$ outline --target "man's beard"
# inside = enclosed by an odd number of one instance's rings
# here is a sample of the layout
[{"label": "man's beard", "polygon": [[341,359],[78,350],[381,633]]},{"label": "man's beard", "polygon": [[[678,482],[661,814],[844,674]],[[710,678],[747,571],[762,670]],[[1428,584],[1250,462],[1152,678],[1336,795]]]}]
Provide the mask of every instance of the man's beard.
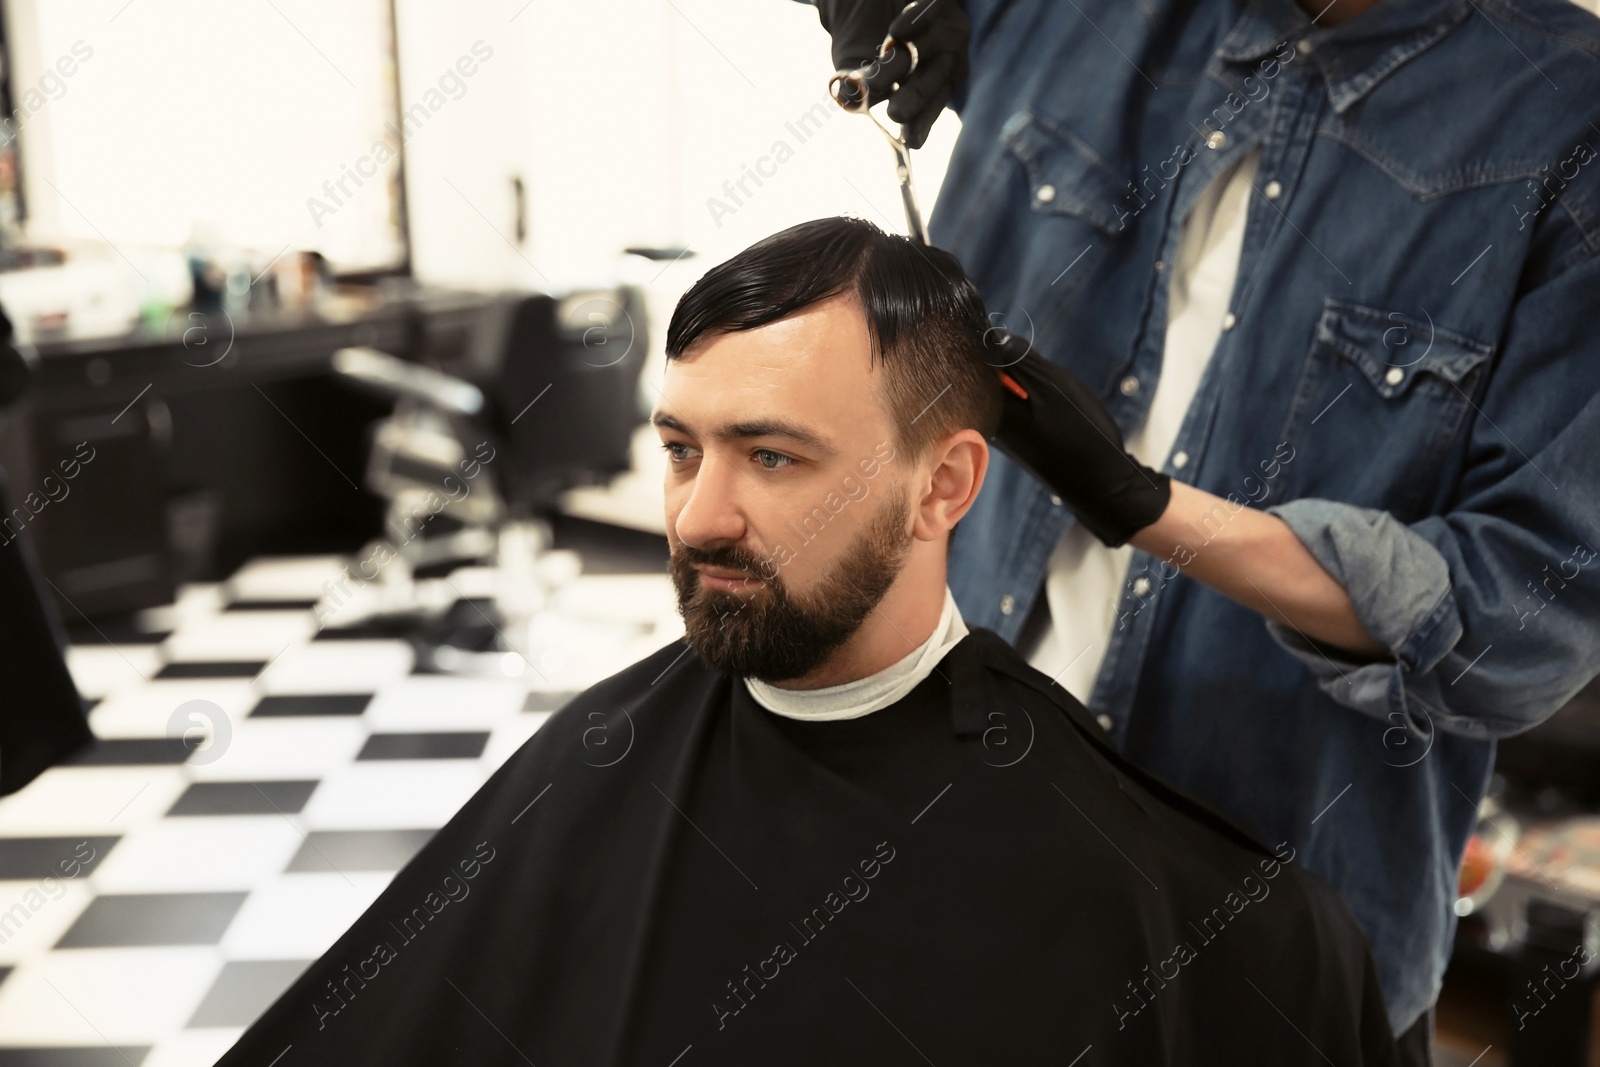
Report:
[{"label": "man's beard", "polygon": [[[670,556],[669,565],[685,627],[685,640],[709,666],[726,673],[773,683],[802,677],[820,665],[852,636],[888,591],[906,561],[913,539],[907,525],[909,490],[901,485],[811,591],[791,594],[775,561],[754,557],[733,546],[707,552],[685,546]],[[742,594],[704,586],[697,565],[741,571],[766,581]]]}]

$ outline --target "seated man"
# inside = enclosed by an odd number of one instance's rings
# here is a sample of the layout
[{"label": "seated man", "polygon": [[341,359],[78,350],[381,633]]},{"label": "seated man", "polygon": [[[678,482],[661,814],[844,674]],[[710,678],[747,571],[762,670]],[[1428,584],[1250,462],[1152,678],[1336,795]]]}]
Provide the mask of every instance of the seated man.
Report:
[{"label": "seated man", "polygon": [[1392,1064],[1394,1045],[1362,933],[1332,891],[1296,866],[1293,841],[1270,848],[1117,756],[1081,705],[991,631],[965,627],[944,579],[949,536],[981,488],[1000,409],[998,375],[984,362],[985,311],[953,258],[850,218],[807,222],[762,241],[707,273],[678,304],[667,338],[668,372],[653,420],[669,454],[665,520],[684,637],[574,698],[489,780],[322,959],[295,983],[222,1061],[223,1065],[376,1064],[697,1065],[712,1064]]}]

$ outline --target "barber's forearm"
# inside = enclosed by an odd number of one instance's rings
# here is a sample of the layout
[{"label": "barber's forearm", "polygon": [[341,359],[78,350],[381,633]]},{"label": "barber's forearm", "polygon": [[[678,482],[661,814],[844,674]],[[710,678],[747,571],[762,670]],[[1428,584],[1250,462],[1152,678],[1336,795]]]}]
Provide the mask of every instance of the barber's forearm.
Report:
[{"label": "barber's forearm", "polygon": [[1171,484],[1171,501],[1161,517],[1132,537],[1130,544],[1180,568],[1185,574],[1271,619],[1280,620],[1313,640],[1374,659],[1388,659],[1392,656],[1366,632],[1356,615],[1348,594],[1315,559],[1281,518],[1247,506],[1237,506],[1226,500],[1175,480]]}]

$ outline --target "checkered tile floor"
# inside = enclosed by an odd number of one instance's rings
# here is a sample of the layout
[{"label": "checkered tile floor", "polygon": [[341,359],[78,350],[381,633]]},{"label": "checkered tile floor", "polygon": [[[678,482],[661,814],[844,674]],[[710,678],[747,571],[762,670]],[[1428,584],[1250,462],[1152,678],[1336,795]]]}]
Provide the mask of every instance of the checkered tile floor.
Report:
[{"label": "checkered tile floor", "polygon": [[[340,626],[340,613],[313,610],[346,561],[331,556],[256,561],[224,583],[184,587],[176,605],[141,615],[143,633],[105,632],[71,650],[68,662],[84,696],[97,700],[90,721],[99,741],[92,749],[0,802],[0,1067],[191,1067],[212,1064],[258,1014],[370,904],[398,869],[568,697],[682,634],[666,574],[579,576],[555,591],[524,634],[526,658],[510,657],[499,677],[418,673],[410,643]],[[498,576],[472,567],[452,573],[432,594],[458,598],[489,595]]]}]

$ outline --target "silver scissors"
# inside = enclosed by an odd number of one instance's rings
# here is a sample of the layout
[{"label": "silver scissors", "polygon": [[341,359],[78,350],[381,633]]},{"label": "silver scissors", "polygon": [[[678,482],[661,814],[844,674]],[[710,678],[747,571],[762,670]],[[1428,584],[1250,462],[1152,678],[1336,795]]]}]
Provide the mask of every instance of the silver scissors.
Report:
[{"label": "silver scissors", "polygon": [[[911,150],[907,144],[873,115],[870,109],[867,89],[861,68],[853,71],[837,71],[829,81],[829,92],[836,103],[847,112],[866,115],[885,135],[894,153],[902,200],[910,238],[918,244],[928,245],[927,235],[914,193],[911,170]],[[1003,368],[1018,362],[1033,351],[1027,341],[1004,330],[992,330],[985,334],[987,345],[990,332],[994,335],[997,348],[1007,354],[1007,364],[994,366],[1003,386],[1023,400],[1029,399],[1028,391]],[[886,37],[879,50],[879,60],[883,60],[897,43],[892,37]],[[912,57],[911,69],[915,69],[917,58],[915,46],[910,41],[904,42]],[[845,85],[850,85],[855,97],[855,103],[841,93]]]},{"label": "silver scissors", "polygon": [[[866,115],[885,135],[894,153],[901,196],[911,239],[926,246],[928,241],[912,183],[911,150],[900,136],[896,135],[871,112],[868,92],[862,68],[851,71],[838,71],[829,80],[829,93],[836,103],[847,112]],[[879,48],[878,59],[882,62],[899,43],[887,35]],[[912,42],[904,42],[911,56],[911,70],[916,70],[917,52]],[[842,90],[848,85],[856,98],[854,103]]]}]

